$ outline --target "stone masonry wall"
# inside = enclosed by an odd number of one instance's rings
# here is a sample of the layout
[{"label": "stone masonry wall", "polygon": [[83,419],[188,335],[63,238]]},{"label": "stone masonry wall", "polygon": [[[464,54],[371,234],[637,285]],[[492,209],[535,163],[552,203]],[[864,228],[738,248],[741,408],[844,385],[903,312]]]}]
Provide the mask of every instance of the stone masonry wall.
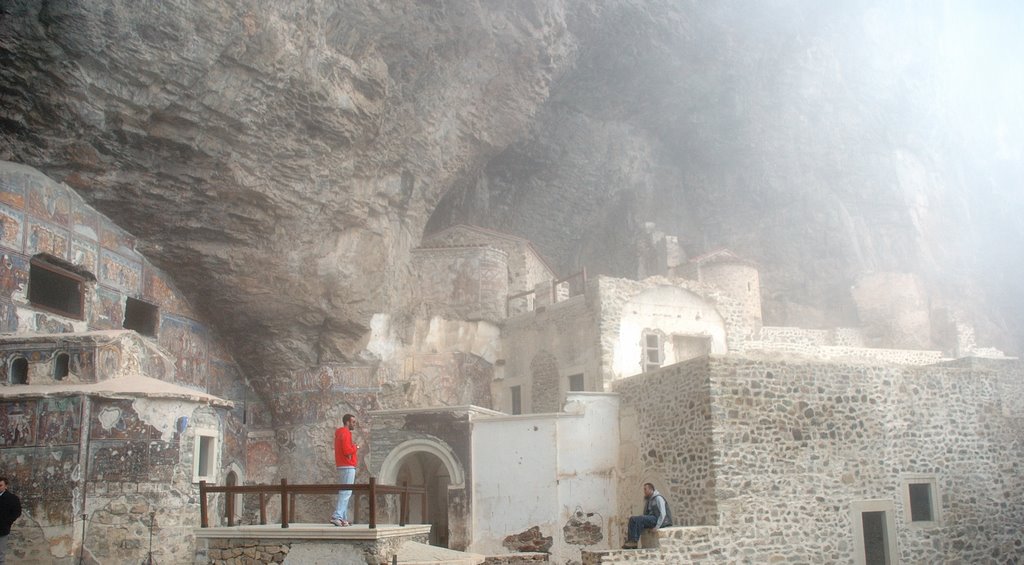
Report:
[{"label": "stone masonry wall", "polygon": [[[788,562],[853,563],[855,548],[851,511],[854,501],[881,500],[891,503],[900,562],[917,563],[1019,562],[1024,556],[1024,479],[1017,470],[1024,466],[1024,422],[1018,413],[1008,417],[1003,394],[1007,380],[1020,380],[1019,361],[991,361],[950,366],[898,367],[849,363],[828,363],[782,359],[767,361],[730,356],[709,359],[711,408],[714,422],[714,494],[719,514],[718,527],[703,532],[699,560],[686,533],[661,539],[661,549],[630,553],[613,551],[590,560],[599,563]],[[939,521],[933,525],[910,524],[904,501],[907,479],[934,478]],[[648,412],[657,414],[678,406],[678,394],[647,395]],[[664,376],[660,373],[627,379],[619,387],[661,389]]]},{"label": "stone masonry wall", "polygon": [[722,317],[726,328],[726,339],[729,350],[742,350],[745,341],[752,333],[742,304],[711,285],[690,280],[675,278],[653,277],[640,281],[607,277],[601,276],[588,281],[588,294],[600,295],[600,315],[599,326],[601,346],[601,368],[603,381],[606,387],[614,380],[613,361],[624,306],[632,299],[646,290],[661,285],[676,286],[694,293],[708,301],[709,305],[715,308]]},{"label": "stone masonry wall", "polygon": [[[504,379],[495,383],[496,409],[510,412],[509,388],[513,386],[521,386],[523,414],[560,410],[568,390],[568,376],[575,374],[584,374],[584,389],[590,391],[602,391],[599,363],[596,313],[592,300],[594,294],[576,296],[540,310],[519,315],[506,321],[502,333],[502,347],[505,360]],[[540,370],[546,377],[538,382],[534,377],[535,370]],[[542,406],[533,406],[533,399],[542,399]]]},{"label": "stone masonry wall", "polygon": [[711,401],[708,377],[708,357],[703,357],[614,382],[613,390],[621,395],[621,414],[620,433],[622,441],[620,469],[624,471],[618,490],[625,499],[620,501],[620,514],[625,528],[625,517],[639,512],[640,484],[650,481],[665,495],[671,506],[676,524],[689,526],[714,524],[717,519],[716,503],[714,499],[716,479],[712,465],[713,452],[711,418]]},{"label": "stone masonry wall", "polygon": [[507,252],[509,270],[508,274],[509,292],[514,293],[532,290],[537,283],[556,278],[547,265],[539,258],[529,241],[516,237],[471,226],[459,225],[429,236],[424,239],[424,248],[487,246]]},{"label": "stone masonry wall", "polygon": [[416,249],[412,255],[412,264],[416,279],[411,304],[419,308],[418,317],[425,318],[437,315],[452,319],[498,321],[506,316],[509,287],[509,256],[503,251],[485,247],[459,247],[438,249]]}]

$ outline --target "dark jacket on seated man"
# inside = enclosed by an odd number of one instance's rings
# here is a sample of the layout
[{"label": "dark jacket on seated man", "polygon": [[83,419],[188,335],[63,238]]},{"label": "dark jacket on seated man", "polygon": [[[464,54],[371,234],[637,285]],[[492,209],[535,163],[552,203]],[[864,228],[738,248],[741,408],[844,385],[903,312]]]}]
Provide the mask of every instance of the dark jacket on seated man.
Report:
[{"label": "dark jacket on seated man", "polygon": [[651,483],[645,483],[643,487],[645,497],[644,514],[639,516],[630,516],[628,524],[627,539],[623,549],[635,549],[643,529],[669,527],[673,525],[671,512],[665,497],[658,492]]}]

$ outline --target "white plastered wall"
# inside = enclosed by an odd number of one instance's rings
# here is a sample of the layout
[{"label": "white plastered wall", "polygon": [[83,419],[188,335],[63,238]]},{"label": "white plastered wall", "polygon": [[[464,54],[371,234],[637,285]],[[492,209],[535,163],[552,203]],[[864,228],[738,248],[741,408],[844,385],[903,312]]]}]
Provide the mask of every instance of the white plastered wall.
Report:
[{"label": "white plastered wall", "polygon": [[710,340],[710,353],[727,353],[725,322],[713,306],[694,293],[677,287],[665,285],[647,290],[630,300],[623,306],[618,336],[613,353],[613,371],[615,380],[642,372],[643,332],[649,330],[658,330],[666,336],[663,367],[684,360],[675,358],[671,336],[702,336]]},{"label": "white plastered wall", "polygon": [[[580,561],[580,548],[591,549],[608,548],[615,535],[608,528],[614,523],[617,499],[616,464],[618,457],[618,396],[613,394],[581,392],[569,394],[565,412],[557,414],[494,417],[475,420],[472,440],[473,458],[473,539],[468,551],[484,554],[500,554],[510,552],[501,544],[506,536],[523,533],[536,525],[543,535],[553,537],[552,562]],[[604,538],[597,545],[585,546],[565,544],[563,528],[578,508],[599,518]]]}]

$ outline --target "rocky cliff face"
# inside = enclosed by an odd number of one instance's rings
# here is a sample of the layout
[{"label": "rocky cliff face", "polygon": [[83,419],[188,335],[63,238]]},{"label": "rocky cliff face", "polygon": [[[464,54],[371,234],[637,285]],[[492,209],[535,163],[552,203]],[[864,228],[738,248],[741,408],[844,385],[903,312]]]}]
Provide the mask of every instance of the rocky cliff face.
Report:
[{"label": "rocky cliff face", "polygon": [[32,165],[78,190],[90,203],[139,237],[139,248],[169,273],[233,346],[236,359],[254,378],[359,357],[373,312],[386,311],[406,294],[408,254],[427,230],[465,221],[529,237],[561,269],[632,275],[649,226],[681,237],[691,255],[726,245],[762,266],[768,323],[822,325],[857,323],[849,289],[863,272],[915,272],[945,306],[970,311],[984,341],[1019,350],[1021,300],[1005,303],[1022,272],[1018,254],[1024,235],[1019,221],[1021,166],[1020,117],[999,115],[997,103],[968,122],[955,109],[967,92],[947,75],[940,56],[953,24],[948,13],[877,2],[844,3],[839,7],[813,2],[587,2],[561,1],[380,3],[369,1],[54,2],[13,0],[0,9],[0,158]]}]

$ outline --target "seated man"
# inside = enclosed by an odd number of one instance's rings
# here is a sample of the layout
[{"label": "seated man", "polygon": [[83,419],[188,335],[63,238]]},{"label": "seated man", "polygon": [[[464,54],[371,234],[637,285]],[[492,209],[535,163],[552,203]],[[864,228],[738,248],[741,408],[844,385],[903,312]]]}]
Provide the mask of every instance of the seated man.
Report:
[{"label": "seated man", "polygon": [[666,499],[654,487],[653,483],[645,483],[643,487],[645,504],[643,515],[630,517],[628,523],[627,539],[622,549],[636,549],[643,529],[668,527],[672,526],[672,517]]}]

